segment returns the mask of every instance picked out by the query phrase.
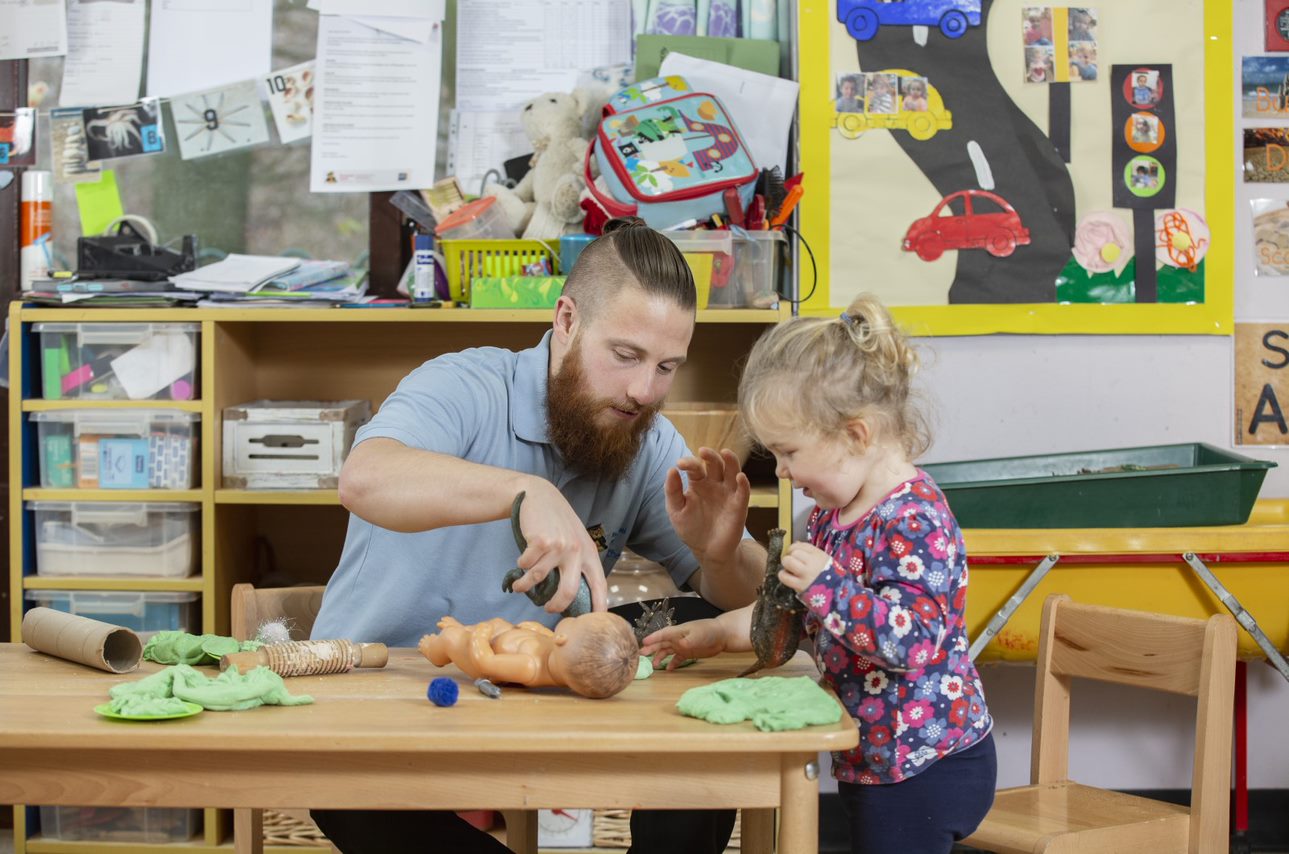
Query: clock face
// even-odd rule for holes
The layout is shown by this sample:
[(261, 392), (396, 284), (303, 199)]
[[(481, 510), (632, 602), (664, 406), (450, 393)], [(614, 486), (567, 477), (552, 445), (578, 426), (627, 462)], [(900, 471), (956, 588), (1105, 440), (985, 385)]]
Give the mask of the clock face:
[(1276, 30), (1282, 39), (1289, 40), (1289, 8), (1279, 12), (1276, 18), (1275, 23)]
[(588, 809), (543, 809), (538, 811), (539, 845), (567, 844), (572, 845), (589, 846), (592, 838), (592, 811)]
[(267, 124), (258, 92), (253, 81), (245, 81), (227, 87), (176, 96), (170, 100), (182, 158), (186, 160), (212, 155), (268, 142)]

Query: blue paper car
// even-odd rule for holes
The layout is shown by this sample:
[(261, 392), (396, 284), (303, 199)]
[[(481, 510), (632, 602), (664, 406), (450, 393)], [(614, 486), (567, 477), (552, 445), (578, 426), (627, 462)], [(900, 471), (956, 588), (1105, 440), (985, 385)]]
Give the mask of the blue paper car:
[(837, 0), (837, 19), (846, 25), (848, 33), (858, 41), (871, 41), (882, 25), (938, 27), (945, 38), (954, 39), (962, 37), (970, 26), (979, 26), (981, 22), (981, 0)]

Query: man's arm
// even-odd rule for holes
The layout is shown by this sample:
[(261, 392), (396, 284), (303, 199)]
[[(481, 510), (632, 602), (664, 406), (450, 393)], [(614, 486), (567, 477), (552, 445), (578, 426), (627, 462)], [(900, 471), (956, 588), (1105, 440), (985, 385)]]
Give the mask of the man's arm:
[(344, 507), (367, 521), (391, 531), (416, 532), (456, 525), (479, 523), (505, 518), (509, 513), (515, 496), (519, 491), (540, 489), (534, 482), (541, 479), (515, 471), (465, 461), (448, 455), (412, 448), (390, 438), (371, 438), (355, 446), (345, 461), (339, 480), (339, 498)]
[(689, 579), (688, 584), (706, 600), (727, 611), (742, 607), (754, 601), (756, 589), (763, 581), (768, 551), (754, 540), (744, 539), (738, 544), (731, 559), (724, 561), (705, 560), (699, 555), (702, 565)]
[(570, 604), (577, 590), (579, 577), (587, 578), (595, 611), (606, 608), (607, 588), (597, 550), (579, 517), (552, 483), (534, 475), (462, 460), (451, 456), (409, 447), (395, 440), (376, 436), (353, 447), (342, 469), (339, 482), (339, 499), (346, 508), (368, 522), (391, 531), (416, 532), (456, 525), (481, 523), (505, 518), (511, 511), (515, 496), (521, 491), (528, 493), (521, 510), (520, 525), (528, 544), (517, 564), (528, 572), (512, 586), (516, 592), (525, 592), (545, 578), (553, 568), (562, 568), (559, 591), (546, 605), (547, 611), (560, 612)]

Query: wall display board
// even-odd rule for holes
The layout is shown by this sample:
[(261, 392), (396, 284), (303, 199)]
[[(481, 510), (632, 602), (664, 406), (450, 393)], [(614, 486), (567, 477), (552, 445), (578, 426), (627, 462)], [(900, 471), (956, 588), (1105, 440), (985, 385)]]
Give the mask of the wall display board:
[[(915, 334), (1058, 333), (1231, 333), (1232, 324), (1234, 185), (1232, 24), (1229, 5), (1211, 0), (1117, 0), (1097, 6), (1038, 6), (1022, 0), (827, 0), (805, 0), (801, 8), (801, 149), (806, 188), (801, 227), (818, 264), (818, 283), (802, 313), (832, 314), (865, 290), (880, 296)], [(802, 292), (810, 291), (809, 264), (802, 271)]]

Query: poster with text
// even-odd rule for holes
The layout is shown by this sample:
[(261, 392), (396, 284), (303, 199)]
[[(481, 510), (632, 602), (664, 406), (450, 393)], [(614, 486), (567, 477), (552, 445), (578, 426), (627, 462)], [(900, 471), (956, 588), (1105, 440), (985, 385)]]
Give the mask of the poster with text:
[(1283, 323), (1236, 323), (1234, 327), (1235, 351), (1235, 429), (1234, 440), (1236, 445), (1289, 445), (1289, 329), (1289, 322)]

